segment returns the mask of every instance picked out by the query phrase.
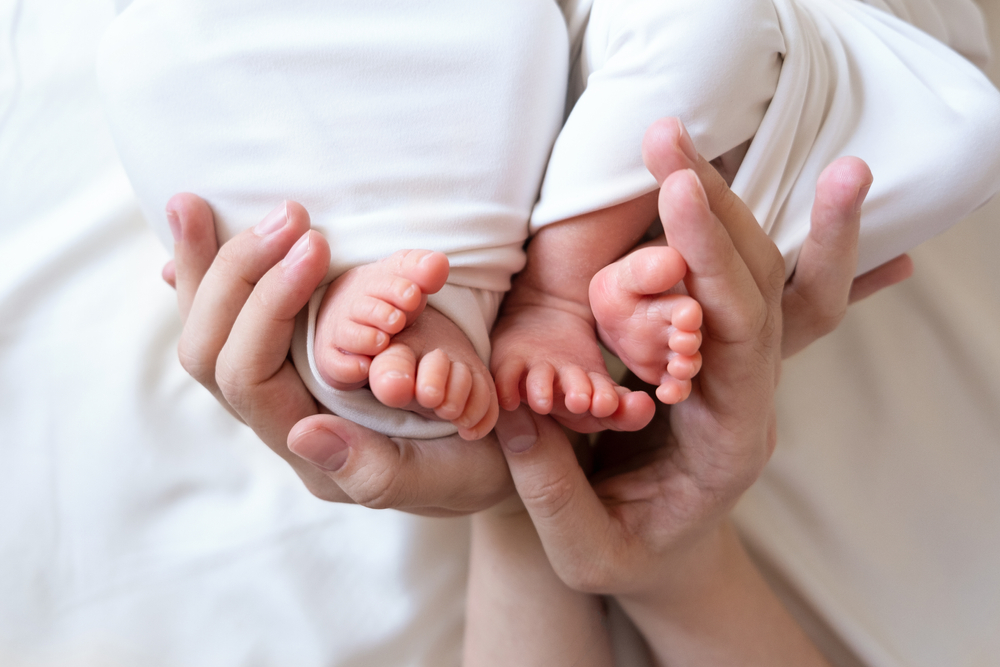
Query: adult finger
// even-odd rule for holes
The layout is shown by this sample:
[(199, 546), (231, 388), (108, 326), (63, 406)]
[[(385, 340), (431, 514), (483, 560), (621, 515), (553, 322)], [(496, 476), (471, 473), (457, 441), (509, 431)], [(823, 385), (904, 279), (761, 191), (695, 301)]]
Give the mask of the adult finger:
[[(770, 442), (769, 436), (772, 392), (779, 363), (781, 326), (780, 295), (784, 279), (784, 262), (773, 243), (755, 244), (754, 256), (746, 256), (721, 220), (711, 212), (699, 179), (691, 170), (673, 172), (662, 184), (660, 194), (660, 217), (668, 241), (686, 260), (689, 271), (684, 283), (690, 295), (699, 301), (703, 310), (703, 366), (691, 398), (676, 406), (676, 424), (686, 423), (686, 415), (705, 414), (738, 438), (710, 436), (704, 444), (699, 439), (685, 436), (682, 457), (688, 457), (692, 465), (705, 459), (702, 443), (723, 459), (734, 455), (752, 461), (752, 465), (728, 466), (737, 469), (753, 469)], [(671, 160), (676, 148), (661, 143), (662, 152), (648, 151), (646, 155), (648, 166), (655, 167), (657, 159)], [(701, 470), (706, 476), (712, 476), (712, 470)], [(693, 425), (702, 418), (691, 417)], [(753, 233), (764, 235), (758, 227)], [(694, 427), (694, 434), (704, 431)]]
[(743, 342), (755, 339), (765, 324), (768, 307), (761, 290), (725, 228), (709, 209), (709, 205), (699, 180), (691, 170), (672, 173), (661, 186), (660, 211), (668, 244), (678, 250), (687, 262), (689, 272), (685, 281), (689, 294), (701, 303), (704, 313), (705, 333), (714, 340), (721, 342)]
[(613, 573), (607, 571), (607, 565), (616, 561), (613, 557), (620, 539), (620, 529), (594, 491), (578, 462), (573, 449), (562, 430), (549, 418), (534, 414), (523, 405), (514, 411), (501, 413), (496, 429), (516, 489), (537, 530), (551, 564), (560, 578), (572, 588), (583, 591), (596, 591), (608, 582)]
[(328, 243), (317, 231), (307, 231), (294, 245), (257, 283), (239, 314), (219, 355), (215, 377), (223, 397), (261, 438), (272, 447), (284, 449), (287, 435), (296, 422), (317, 412), (316, 404), (288, 357), (297, 314), (306, 306), (311, 295), (327, 273), (330, 255)]
[(465, 441), (456, 436), (434, 440), (392, 439), (334, 415), (318, 414), (304, 419), (294, 426), (288, 436), (288, 449), (336, 483), (351, 501), (372, 508), (393, 508), (433, 516), (463, 515), (490, 507), (513, 492), (513, 484), (501, 451), (492, 435), (477, 441)]
[(176, 289), (176, 271), (174, 261), (171, 259), (166, 262), (161, 272), (162, 279), (172, 288)]
[(818, 179), (809, 233), (800, 251), (794, 274), (786, 284), (782, 296), (783, 324), (783, 356), (788, 357), (837, 327), (846, 312), (849, 292), (857, 264), (861, 206), (872, 183), (872, 175), (866, 164), (858, 158), (846, 157), (836, 161), (826, 168)]
[(907, 279), (913, 275), (914, 267), (912, 260), (909, 255), (903, 254), (861, 275), (853, 281), (848, 298), (848, 303), (855, 303), (883, 289), (899, 283)]
[[(773, 284), (779, 280), (779, 275), (775, 272), (773, 258), (776, 251), (773, 243), (762, 230), (753, 214), (740, 198), (733, 193), (724, 179), (710, 163), (698, 154), (692, 140), (681, 122), (675, 118), (663, 118), (652, 124), (645, 134), (642, 146), (644, 161), (649, 170), (661, 185), (670, 174), (682, 169), (691, 169), (700, 181), (711, 210), (725, 229), (737, 251), (743, 258), (758, 285)], [(785, 278), (781, 272), (780, 283)]]
[[(186, 322), (193, 301), (199, 285), (215, 259), (218, 249), (213, 213), (205, 201), (195, 195), (188, 193), (179, 193), (168, 200), (166, 207), (166, 215), (175, 243), (172, 270), (174, 277), (172, 284), (177, 290), (178, 305), (182, 322)], [(167, 271), (165, 266), (163, 278), (167, 279)]]
[[(301, 206), (292, 202), (286, 202), (274, 210), (254, 228), (244, 231), (222, 246), (207, 270), (198, 276), (204, 257), (192, 257), (190, 269), (182, 267), (183, 257), (179, 255), (175, 258), (179, 302), (190, 298), (190, 305), (178, 349), (181, 364), (188, 373), (218, 396), (215, 371), (218, 355), (229, 336), (233, 325), (255, 285), (268, 270), (282, 259), (292, 246), (309, 228), (309, 216)], [(208, 210), (202, 201), (192, 212), (192, 220)], [(178, 213), (183, 227), (186, 219)], [(199, 248), (208, 247), (203, 239)], [(199, 228), (205, 224), (202, 218)]]

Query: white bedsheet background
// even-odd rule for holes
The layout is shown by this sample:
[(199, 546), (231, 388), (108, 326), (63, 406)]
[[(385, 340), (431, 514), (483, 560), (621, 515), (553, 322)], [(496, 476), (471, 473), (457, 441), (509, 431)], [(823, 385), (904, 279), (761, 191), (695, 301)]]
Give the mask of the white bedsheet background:
[[(145, 227), (111, 148), (98, 105), (92, 68), (97, 37), (113, 15), (113, 0), (0, 0), (0, 666), (151, 667), (457, 665), (467, 553), (466, 521), (424, 519), (323, 503), (308, 496), (292, 473), (185, 376), (174, 359), (178, 325), (171, 292), (157, 277), (166, 255)], [(852, 648), (836, 664), (854, 664), (851, 652), (876, 667), (993, 666), (1000, 651), (1000, 327), (1000, 200), (969, 221), (916, 251), (917, 278), (852, 310), (842, 329), (786, 367), (780, 404), (782, 432), (773, 464), (739, 509), (740, 524), (757, 551)], [(990, 0), (994, 43), (1000, 42), (1000, 4)]]
[(110, 0), (5, 0), (0, 3), (0, 665), (204, 666), (247, 665), (457, 665), (467, 556), (467, 521), (431, 520), (324, 503), (311, 497), (287, 466), (233, 420), (176, 363), (177, 320), (172, 293), (157, 277), (166, 256), (144, 223), (104, 126), (93, 73), (94, 46), (115, 10)]
[[(795, 603), (805, 619), (817, 612), (842, 640), (835, 642), (821, 626), (812, 626), (838, 667), (862, 664), (872, 667), (993, 667), (1000, 664), (1000, 265), (1000, 198), (995, 198), (960, 225), (911, 252), (917, 270), (912, 280), (851, 308), (841, 328), (786, 364), (778, 397), (779, 444), (770, 465), (736, 510), (737, 522), (757, 553), (797, 593)], [(1000, 1), (982, 1), (995, 52), (987, 73), (1000, 84)], [(915, 12), (947, 7), (945, 0), (911, 3)]]

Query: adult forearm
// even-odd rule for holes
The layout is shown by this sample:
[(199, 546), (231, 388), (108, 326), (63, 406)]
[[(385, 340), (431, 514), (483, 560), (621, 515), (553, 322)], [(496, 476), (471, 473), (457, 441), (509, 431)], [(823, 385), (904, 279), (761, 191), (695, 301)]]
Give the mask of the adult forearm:
[(665, 582), (663, 586), (618, 598), (623, 607), (649, 642), (657, 664), (673, 667), (689, 667), (738, 665), (742, 667), (820, 667), (829, 665), (770, 589), (749, 558), (731, 524), (727, 522), (700, 541), (677, 566), (684, 576)]
[(571, 590), (553, 572), (534, 527), (526, 513), (502, 514), (495, 510), (473, 516), (472, 542), (463, 664), (467, 667), (485, 667), (573, 665), (583, 667), (609, 667), (613, 664), (602, 604), (598, 597)]

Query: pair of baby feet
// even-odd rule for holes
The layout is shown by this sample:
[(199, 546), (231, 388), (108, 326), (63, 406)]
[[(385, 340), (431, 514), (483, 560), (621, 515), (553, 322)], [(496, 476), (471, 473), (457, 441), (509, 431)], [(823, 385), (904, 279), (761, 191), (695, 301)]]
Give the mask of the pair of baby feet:
[(460, 436), (471, 441), (485, 436), (494, 427), (500, 406), (511, 411), (523, 400), (537, 413), (550, 414), (567, 427), (583, 433), (604, 429), (639, 430), (652, 418), (654, 406), (647, 394), (622, 389), (608, 374), (596, 336), (642, 380), (658, 386), (657, 397), (664, 403), (678, 403), (691, 392), (691, 380), (700, 368), (701, 306), (685, 294), (669, 293), (686, 275), (686, 264), (677, 251), (666, 246), (652, 246), (638, 250), (601, 270), (590, 283), (590, 303), (568, 308), (543, 293), (519, 298), (514, 290), (509, 296), (493, 333), (492, 375), (458, 326), (427, 305), (427, 296), (441, 290), (450, 272), (446, 255), (426, 250), (401, 250), (388, 258), (347, 271), (330, 285), (318, 312), (314, 355), (320, 375), (332, 387), (349, 391), (367, 385), (378, 400), (389, 407), (403, 408), (455, 424)]

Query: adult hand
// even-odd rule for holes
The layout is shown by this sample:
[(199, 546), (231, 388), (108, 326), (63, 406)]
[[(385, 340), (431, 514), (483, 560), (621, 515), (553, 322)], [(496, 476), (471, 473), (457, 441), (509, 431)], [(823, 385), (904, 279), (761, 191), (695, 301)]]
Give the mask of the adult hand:
[[(704, 311), (703, 366), (688, 400), (671, 407), (669, 431), (660, 435), (669, 445), (658, 449), (657, 459), (640, 469), (596, 482), (593, 490), (556, 427), (524, 410), (504, 414), (497, 428), (517, 488), (549, 551), (556, 571), (573, 587), (599, 592), (642, 591), (647, 573), (668, 561), (663, 555), (695, 535), (719, 524), (740, 494), (755, 480), (774, 447), (774, 387), (780, 355), (781, 309), (784, 269), (782, 258), (750, 213), (708, 163), (694, 155), (689, 137), (676, 120), (656, 122), (645, 137), (644, 154), (647, 166), (660, 183), (659, 210), (668, 244), (680, 252), (688, 264), (687, 291), (700, 302)], [(601, 559), (576, 558), (600, 543)], [(643, 581), (632, 580), (636, 573), (642, 573)], [(627, 266), (628, 256), (618, 266)]]
[(824, 169), (818, 180), (809, 233), (800, 252), (794, 273), (785, 286), (782, 298), (784, 324), (782, 342), (782, 354), (786, 359), (836, 328), (846, 313), (848, 305), (908, 278), (913, 272), (912, 260), (904, 254), (856, 278), (861, 207), (873, 181), (870, 170), (861, 159), (844, 156)]
[(183, 329), (178, 352), (183, 367), (235, 415), (249, 425), (267, 445), (290, 464), (313, 494), (325, 500), (356, 503), (379, 508), (390, 507), (428, 515), (460, 515), (490, 506), (513, 490), (502, 454), (492, 437), (471, 444), (455, 437), (432, 441), (391, 439), (330, 414), (322, 414), (288, 358), (295, 319), (326, 274), (329, 264), (329, 247), (321, 235), (309, 229), (309, 216), (300, 205), (286, 201), (254, 228), (217, 247), (213, 214), (205, 202), (192, 194), (175, 195), (166, 206), (175, 241), (175, 259), (164, 268), (164, 278), (176, 287)]
[[(555, 571), (572, 589), (617, 595), (663, 661), (683, 656), (685, 664), (726, 664), (729, 657), (746, 663), (746, 648), (760, 649), (763, 665), (776, 656), (803, 665), (817, 656), (753, 570), (725, 518), (740, 495), (755, 480), (773, 450), (775, 439), (774, 393), (781, 352), (781, 303), (784, 286), (784, 261), (747, 208), (731, 192), (711, 166), (697, 156), (687, 134), (677, 121), (656, 122), (645, 137), (644, 154), (647, 166), (661, 184), (659, 208), (667, 240), (688, 262), (687, 290), (704, 308), (703, 366), (688, 400), (669, 408), (669, 428), (654, 435), (663, 443), (640, 468), (601, 479), (591, 486), (561, 431), (551, 422), (524, 409), (503, 414), (496, 428), (516, 486)], [(783, 630), (778, 645), (773, 645), (755, 623), (765, 621)]]

